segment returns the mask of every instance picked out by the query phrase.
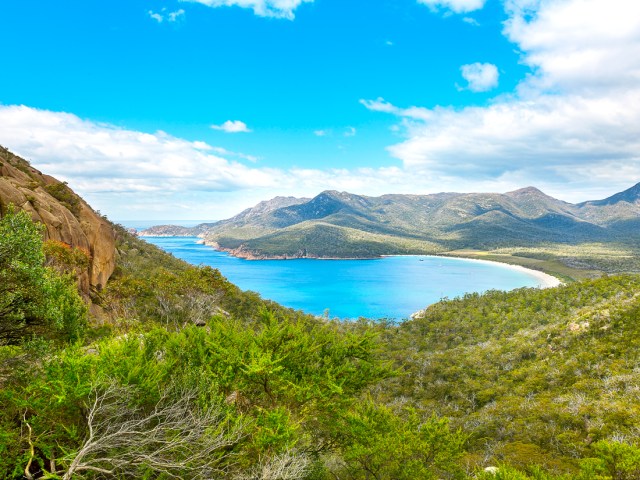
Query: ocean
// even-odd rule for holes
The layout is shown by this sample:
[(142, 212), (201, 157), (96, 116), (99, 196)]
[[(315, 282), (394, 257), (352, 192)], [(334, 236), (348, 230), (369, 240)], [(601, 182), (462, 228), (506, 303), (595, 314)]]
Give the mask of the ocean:
[(199, 243), (197, 237), (142, 237), (147, 241), (194, 265), (208, 265), (218, 269), (224, 276), (244, 290), (250, 290), (286, 306), (313, 314), (348, 319), (363, 317), (374, 319), (386, 318), (396, 320), (406, 319), (413, 313), (444, 298), (452, 298), (472, 292), (482, 292), (493, 289), (510, 290), (522, 287), (540, 287), (540, 279), (530, 272), (511, 268), (507, 265), (454, 258), (426, 256), (393, 256), (370, 260), (326, 260), (304, 259), (280, 260), (249, 260), (239, 259)]

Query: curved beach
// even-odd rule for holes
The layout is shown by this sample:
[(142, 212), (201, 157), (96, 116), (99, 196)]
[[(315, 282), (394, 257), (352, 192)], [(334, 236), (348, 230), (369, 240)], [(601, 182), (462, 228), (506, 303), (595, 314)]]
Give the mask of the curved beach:
[(459, 256), (442, 256), (446, 258), (458, 259), (462, 260), (475, 262), (488, 263), (494, 265), (501, 265), (505, 268), (523, 272), (535, 278), (540, 282), (537, 288), (552, 288), (563, 284), (564, 283), (554, 276), (541, 271), (528, 268), (518, 265), (508, 263), (489, 260), (470, 258)]

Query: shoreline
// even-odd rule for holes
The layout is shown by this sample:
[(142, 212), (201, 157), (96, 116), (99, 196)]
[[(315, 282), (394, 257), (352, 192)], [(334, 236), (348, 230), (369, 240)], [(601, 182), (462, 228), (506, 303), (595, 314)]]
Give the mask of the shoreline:
[(201, 243), (218, 251), (225, 252), (234, 257), (252, 261), (261, 260), (293, 260), (297, 259), (320, 260), (375, 260), (387, 257), (423, 257), (444, 258), (457, 259), (467, 261), (486, 263), (494, 265), (500, 265), (508, 269), (517, 271), (528, 274), (540, 283), (535, 288), (544, 289), (556, 287), (565, 284), (559, 278), (551, 274), (512, 263), (461, 256), (442, 254), (387, 254), (376, 257), (319, 257), (273, 256), (264, 255), (259, 257), (235, 255), (234, 250), (221, 248), (217, 243), (213, 242), (202, 241)]
[(556, 287), (565, 284), (560, 279), (555, 276), (545, 272), (525, 267), (520, 265), (504, 262), (466, 257), (462, 256), (440, 255), (427, 255), (430, 256), (458, 259), (466, 261), (481, 262), (495, 265), (497, 264), (509, 269), (526, 273), (537, 279), (540, 283), (537, 288), (543, 289)]
[[(268, 260), (376, 260), (388, 257), (424, 257), (456, 259), (464, 261), (468, 261), (486, 263), (494, 265), (500, 265), (506, 268), (524, 273), (536, 279), (539, 283), (535, 288), (545, 289), (549, 288), (553, 288), (564, 284), (564, 282), (552, 274), (519, 265), (513, 263), (491, 260), (474, 258), (462, 255), (453, 255), (447, 252), (440, 254), (386, 254), (375, 257), (327, 257), (275, 255), (264, 255), (256, 256), (243, 251), (244, 255), (238, 255), (238, 249), (230, 249), (222, 248), (215, 242), (208, 242), (204, 239), (200, 237), (193, 237), (199, 239), (196, 243), (205, 245), (217, 251), (226, 253), (233, 257), (249, 261)], [(143, 235), (151, 237), (171, 237), (176, 235)]]

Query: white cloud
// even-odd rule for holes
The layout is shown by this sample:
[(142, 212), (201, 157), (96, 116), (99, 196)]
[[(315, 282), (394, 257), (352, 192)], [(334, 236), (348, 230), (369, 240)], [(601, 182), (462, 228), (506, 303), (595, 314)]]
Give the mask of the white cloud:
[(465, 13), (481, 9), (483, 8), (486, 0), (418, 0), (419, 3), (429, 6), (431, 9), (436, 10), (442, 9), (446, 11), (450, 11), (456, 13)]
[(71, 114), (34, 109), (24, 106), (1, 106), (0, 111), (0, 141), (9, 148), (34, 160), (45, 173), (73, 179), (86, 191), (181, 191), (187, 189), (222, 191), (230, 189), (275, 185), (272, 171), (266, 169), (253, 169), (211, 153), (219, 149), (200, 141), (192, 142), (161, 132), (151, 134), (88, 121)]
[(177, 21), (185, 15), (185, 11), (183, 9), (179, 9), (179, 10), (172, 12), (168, 13), (167, 17), (169, 22), (175, 22)]
[(211, 128), (215, 130), (219, 130), (228, 133), (246, 133), (251, 131), (244, 122), (237, 120), (233, 121), (229, 120), (220, 125), (212, 125)]
[(326, 130), (315, 130), (313, 134), (319, 137), (323, 137), (328, 135), (330, 133)]
[(509, 17), (503, 32), (522, 53), (522, 61), (531, 67), (532, 73), (523, 80), (513, 94), (500, 96), (484, 107), (448, 108), (399, 107), (381, 99), (361, 101), (369, 110), (397, 115), (406, 140), (389, 148), (390, 153), (403, 161), (405, 169), (423, 169), (441, 177), (466, 182), (472, 177), (478, 184), (516, 182), (539, 185), (567, 200), (577, 199), (579, 192), (595, 192), (607, 188), (611, 193), (640, 181), (640, 3), (623, 0), (508, 0), (505, 7)]
[(264, 17), (286, 18), (291, 20), (295, 17), (294, 12), (301, 4), (313, 2), (315, 0), (180, 0), (203, 4), (210, 7), (235, 6), (252, 9), (256, 15)]
[(355, 127), (349, 126), (346, 130), (344, 134), (345, 137), (352, 137), (356, 135), (357, 134), (357, 130)]
[(475, 19), (471, 17), (465, 17), (461, 19), (463, 20), (462, 21), (470, 25), (475, 26), (480, 26), (480, 23)]
[(506, 4), (510, 17), (505, 26), (505, 35), (525, 52), (523, 61), (535, 70), (535, 75), (526, 82), (524, 86), (538, 90), (549, 89), (576, 92), (586, 95), (602, 94), (610, 95), (615, 88), (636, 88), (640, 80), (640, 2), (630, 2), (626, 0), (538, 0), (534, 3), (530, 0), (511, 0)]
[[(260, 201), (278, 195), (310, 196), (327, 189), (343, 190), (368, 195), (391, 193), (431, 193), (443, 191), (508, 191), (533, 182), (538, 166), (534, 165), (529, 169), (502, 170), (498, 175), (471, 169), (472, 175), (460, 177), (460, 170), (467, 167), (464, 151), (471, 139), (454, 150), (444, 148), (450, 168), (418, 158), (416, 162), (406, 161), (404, 167), (396, 166), (350, 169), (255, 168), (224, 157), (244, 156), (201, 141), (186, 141), (163, 132), (145, 133), (81, 119), (73, 114), (34, 109), (24, 106), (0, 106), (0, 144), (31, 161), (35, 168), (66, 181), (95, 208), (117, 220), (182, 218), (209, 219), (227, 218)], [(604, 197), (629, 186), (630, 179), (640, 178), (640, 161), (628, 162), (627, 144), (620, 143), (617, 154), (606, 164), (593, 157), (593, 161), (576, 165), (569, 162), (540, 164), (539, 170), (555, 169), (558, 175), (572, 175), (584, 180), (572, 192), (543, 178), (535, 185), (570, 202)], [(418, 108), (397, 111), (408, 116), (405, 121), (419, 124), (425, 113)], [(464, 140), (465, 132), (458, 126), (436, 143), (455, 135)], [(486, 148), (483, 156), (490, 164), (492, 157), (491, 148)], [(443, 125), (449, 119), (440, 111), (436, 116)], [(595, 185), (589, 181), (594, 177), (608, 180)], [(482, 118), (470, 116), (467, 121), (471, 125)], [(413, 148), (407, 144), (409, 151), (419, 151), (420, 145)], [(396, 152), (403, 157), (408, 152)], [(548, 153), (555, 154), (551, 146)]]
[(159, 23), (162, 23), (164, 19), (164, 18), (161, 14), (153, 12), (154, 11), (149, 10), (148, 13), (150, 17), (151, 18), (155, 20)]
[(282, 169), (248, 166), (224, 157), (254, 158), (199, 141), (188, 141), (162, 132), (146, 133), (82, 119), (72, 114), (35, 109), (24, 106), (0, 106), (0, 143), (31, 162), (34, 167), (61, 180), (65, 180), (94, 207), (116, 219), (165, 218), (226, 218), (259, 201), (278, 195), (310, 196), (326, 189), (333, 189), (375, 194), (419, 189), (413, 176), (396, 167), (355, 169)]
[(151, 10), (148, 11), (148, 15), (159, 23), (161, 23), (166, 20), (168, 22), (172, 23), (176, 22), (185, 16), (185, 10), (181, 9), (171, 12), (167, 12), (167, 8), (163, 8), (160, 12), (154, 12)]
[(477, 63), (464, 65), (460, 67), (461, 74), (468, 84), (466, 88), (474, 92), (483, 92), (488, 91), (498, 86), (499, 76), (498, 70), (495, 65), (488, 63)]

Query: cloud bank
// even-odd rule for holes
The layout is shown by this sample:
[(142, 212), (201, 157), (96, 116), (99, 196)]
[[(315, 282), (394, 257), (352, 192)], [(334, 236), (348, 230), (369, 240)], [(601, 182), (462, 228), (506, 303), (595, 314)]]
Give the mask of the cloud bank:
[(406, 188), (406, 175), (397, 167), (374, 169), (314, 169), (292, 168), (286, 170), (246, 165), (230, 157), (256, 162), (256, 157), (234, 152), (199, 141), (189, 141), (162, 132), (146, 133), (82, 119), (73, 114), (36, 109), (25, 106), (0, 106), (0, 143), (26, 159), (43, 172), (69, 182), (70, 186), (97, 208), (117, 219), (166, 218), (204, 218), (219, 219), (229, 217), (261, 200), (277, 195), (307, 196), (329, 188), (358, 192), (367, 190), (379, 194)]
[[(369, 110), (392, 114), (400, 118), (406, 140), (389, 148), (391, 154), (401, 160), (406, 168), (422, 168), (449, 178), (474, 176), (480, 180), (523, 179), (526, 184), (551, 184), (550, 192), (561, 190), (560, 184), (595, 192), (602, 184), (623, 189), (640, 180), (640, 3), (621, 0), (509, 0), (504, 4), (508, 16), (503, 33), (522, 51), (522, 61), (533, 70), (521, 83), (514, 94), (497, 98), (487, 106), (456, 109), (443, 107), (425, 108), (417, 107), (401, 108), (381, 99), (361, 101)], [(487, 84), (468, 75), (469, 89)]]

